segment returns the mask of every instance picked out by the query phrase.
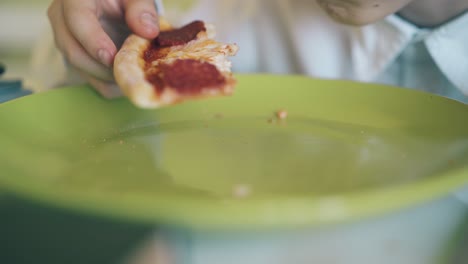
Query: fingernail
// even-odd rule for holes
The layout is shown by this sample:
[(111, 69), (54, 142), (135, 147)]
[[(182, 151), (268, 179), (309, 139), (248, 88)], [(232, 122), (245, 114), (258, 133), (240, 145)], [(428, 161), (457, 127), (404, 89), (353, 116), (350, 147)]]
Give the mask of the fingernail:
[(105, 49), (99, 49), (98, 52), (98, 57), (101, 63), (109, 67), (111, 66), (112, 62), (111, 54)]
[(150, 13), (144, 13), (140, 16), (140, 20), (143, 25), (152, 29), (155, 29), (157, 26), (158, 21), (154, 15)]

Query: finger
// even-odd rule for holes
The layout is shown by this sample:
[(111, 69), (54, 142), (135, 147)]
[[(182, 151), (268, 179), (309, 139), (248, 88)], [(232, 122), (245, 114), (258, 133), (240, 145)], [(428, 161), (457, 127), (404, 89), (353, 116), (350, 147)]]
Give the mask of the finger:
[(56, 45), (63, 54), (68, 62), (78, 69), (88, 74), (100, 79), (107, 80), (113, 80), (113, 76), (112, 72), (110, 68), (103, 65), (95, 60), (91, 57), (70, 33), (68, 29), (63, 21), (63, 13), (58, 9), (57, 13), (51, 15), (53, 18), (51, 22), (55, 25), (54, 28), (54, 33)]
[(156, 10), (155, 5), (153, 0), (125, 0), (124, 2), (125, 18), (128, 25), (131, 30), (136, 34), (144, 38), (150, 39), (154, 38), (159, 34), (158, 17)]
[(97, 61), (108, 67), (112, 65), (114, 57), (117, 51), (117, 49), (114, 43), (101, 26), (97, 14), (95, 1), (83, 1), (69, 0), (64, 2), (63, 11), (65, 22), (69, 29), (70, 33), (81, 45), (88, 54)]

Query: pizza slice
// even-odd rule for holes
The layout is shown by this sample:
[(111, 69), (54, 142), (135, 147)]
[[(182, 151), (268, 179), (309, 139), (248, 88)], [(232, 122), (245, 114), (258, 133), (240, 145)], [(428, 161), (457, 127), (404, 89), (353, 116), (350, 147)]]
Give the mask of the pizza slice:
[(227, 44), (218, 42), (214, 39), (215, 33), (213, 25), (199, 21), (195, 21), (176, 29), (163, 19), (160, 19), (160, 35), (153, 40), (148, 40), (135, 35), (130, 35), (116, 55), (114, 62), (114, 75), (117, 83), (125, 95), (137, 106), (143, 108), (155, 108), (175, 104), (186, 100), (232, 94), (236, 81), (231, 72), (231, 63), (227, 58), (236, 54), (238, 47), (234, 44)]

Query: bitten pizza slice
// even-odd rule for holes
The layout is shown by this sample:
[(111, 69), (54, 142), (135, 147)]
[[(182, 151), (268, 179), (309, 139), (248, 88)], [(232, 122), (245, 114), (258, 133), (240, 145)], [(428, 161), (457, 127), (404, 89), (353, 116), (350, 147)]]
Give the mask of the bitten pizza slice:
[(148, 40), (135, 35), (130, 35), (126, 40), (116, 56), (114, 63), (114, 75), (117, 83), (128, 98), (137, 106), (143, 108), (155, 108), (175, 104), (186, 100), (217, 96), (228, 95), (232, 94), (236, 81), (231, 72), (231, 63), (227, 57), (235, 55), (238, 49), (236, 45), (217, 42), (214, 38), (215, 32), (213, 25), (198, 21), (194, 21), (179, 28), (174, 28), (164, 20), (160, 20), (160, 34), (153, 40)]

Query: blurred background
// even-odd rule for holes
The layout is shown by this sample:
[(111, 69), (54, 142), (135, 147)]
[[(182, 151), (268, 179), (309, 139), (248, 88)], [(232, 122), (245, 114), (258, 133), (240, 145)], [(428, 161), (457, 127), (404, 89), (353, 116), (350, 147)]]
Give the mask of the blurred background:
[(44, 32), (49, 25), (46, 14), (48, 5), (51, 0), (2, 0), (0, 3), (0, 23), (1, 27), (0, 34), (0, 61), (8, 67), (5, 77), (14, 78), (19, 78), (29, 73), (31, 54), (34, 46), (36, 45), (40, 35)]

